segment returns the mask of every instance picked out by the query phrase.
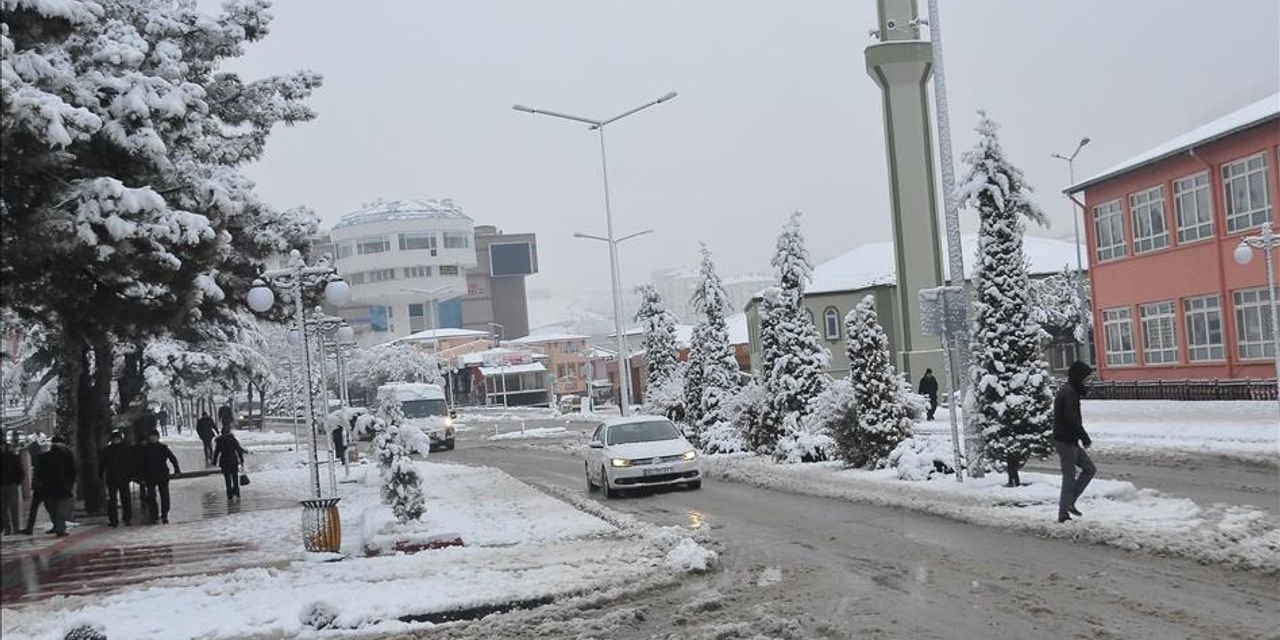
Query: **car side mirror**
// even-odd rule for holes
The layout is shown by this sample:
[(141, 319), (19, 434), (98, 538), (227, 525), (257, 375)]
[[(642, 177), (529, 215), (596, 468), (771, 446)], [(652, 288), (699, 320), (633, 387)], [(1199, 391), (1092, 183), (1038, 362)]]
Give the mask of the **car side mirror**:
[(457, 410), (455, 409), (450, 409), (448, 414), (450, 419), (456, 419), (458, 415)]
[(588, 447), (595, 449), (600, 449), (604, 447), (603, 442), (597, 440), (589, 443)]

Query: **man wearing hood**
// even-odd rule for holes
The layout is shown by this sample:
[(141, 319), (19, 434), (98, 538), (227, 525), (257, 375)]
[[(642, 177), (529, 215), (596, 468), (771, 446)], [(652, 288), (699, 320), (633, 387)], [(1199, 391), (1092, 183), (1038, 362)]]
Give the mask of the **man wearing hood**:
[[(1070, 521), (1072, 515), (1081, 516), (1081, 512), (1077, 510), (1075, 503), (1096, 473), (1096, 468), (1085, 450), (1091, 445), (1091, 439), (1083, 428), (1081, 412), (1081, 398), (1087, 394), (1086, 380), (1093, 372), (1093, 368), (1078, 360), (1068, 369), (1068, 383), (1061, 387), (1055, 399), (1053, 409), (1054, 428), (1053, 433), (1054, 443), (1059, 457), (1062, 474), (1058, 522)], [(1076, 475), (1077, 466), (1081, 474)]]

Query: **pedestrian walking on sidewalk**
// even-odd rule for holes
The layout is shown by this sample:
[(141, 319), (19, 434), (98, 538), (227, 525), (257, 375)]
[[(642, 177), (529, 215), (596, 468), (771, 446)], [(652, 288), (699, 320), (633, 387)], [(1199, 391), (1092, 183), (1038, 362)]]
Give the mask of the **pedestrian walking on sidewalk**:
[(67, 535), (66, 527), (72, 504), (73, 489), (76, 478), (77, 467), (75, 457), (61, 436), (54, 436), (51, 448), (36, 460), (35, 474), (38, 479), (46, 509), (53, 525), (51, 532), (61, 538)]
[(203, 445), (205, 460), (206, 465), (212, 465), (214, 456), (213, 447), (213, 442), (217, 434), (217, 426), (211, 417), (206, 413), (202, 413), (201, 418), (197, 421), (196, 432)]
[(120, 521), (118, 516), (122, 516), (125, 525), (130, 526), (132, 518), (132, 497), (129, 484), (134, 471), (133, 450), (124, 440), (124, 434), (118, 430), (112, 432), (108, 446), (103, 449), (100, 458), (99, 476), (104, 482), (107, 492), (108, 523), (113, 528), (118, 526)]
[(139, 465), (144, 484), (143, 497), (150, 514), (150, 524), (156, 524), (158, 515), (159, 521), (168, 524), (168, 514), (171, 506), (169, 486), (170, 474), (169, 465), (172, 464), (174, 475), (181, 473), (179, 462), (168, 446), (160, 442), (160, 434), (158, 430), (152, 430), (147, 443), (141, 447)]
[(234, 426), (234, 414), (233, 410), (229, 404), (224, 404), (220, 406), (219, 405), (217, 413), (219, 422), (222, 428)]
[[(1096, 468), (1086, 451), (1091, 445), (1091, 440), (1083, 426), (1081, 410), (1081, 398), (1087, 394), (1086, 380), (1093, 372), (1093, 368), (1078, 360), (1068, 369), (1068, 382), (1060, 388), (1053, 405), (1054, 428), (1053, 433), (1054, 443), (1059, 457), (1062, 475), (1062, 481), (1060, 494), (1058, 522), (1062, 523), (1082, 514), (1076, 507), (1076, 502), (1096, 473)], [(1081, 470), (1077, 477), (1076, 471), (1077, 467)]]
[(40, 479), (35, 472), (39, 457), (42, 455), (42, 448), (36, 439), (32, 438), (24, 450), (27, 457), (27, 467), (30, 471), (29, 478), (31, 485), (31, 496), (28, 508), (28, 513), (26, 527), (19, 532), (26, 535), (32, 535), (34, 531), (34, 525), (39, 507), (43, 504), (44, 500), (40, 485)]
[(918, 393), (927, 397), (929, 404), (927, 411), (927, 420), (931, 421), (934, 420), (938, 404), (938, 383), (931, 368), (927, 368), (924, 375), (919, 382)]
[(25, 475), (19, 454), (14, 450), (9, 441), (5, 440), (0, 451), (0, 526), (5, 536), (17, 533), (21, 529), (20, 510), (20, 494)]
[(244, 456), (246, 452), (235, 437), (230, 426), (224, 426), (221, 435), (217, 438), (214, 455), (214, 462), (222, 471), (228, 500), (240, 499), (240, 470), (244, 463)]

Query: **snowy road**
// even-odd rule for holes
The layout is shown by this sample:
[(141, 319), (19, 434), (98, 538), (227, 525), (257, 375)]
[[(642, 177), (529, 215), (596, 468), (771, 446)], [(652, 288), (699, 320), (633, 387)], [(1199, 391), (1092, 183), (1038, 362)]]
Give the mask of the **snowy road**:
[[(906, 511), (789, 494), (709, 479), (702, 490), (645, 494), (606, 502), (609, 507), (654, 523), (706, 529), (724, 546), (724, 571), (700, 578), (679, 593), (656, 594), (577, 616), (594, 616), (586, 626), (622, 638), (752, 637), (745, 631), (773, 629), (768, 637), (967, 638), (1085, 637), (1092, 638), (1274, 638), (1280, 578), (1109, 548), (998, 531)], [(457, 451), (441, 455), (453, 461), (493, 465), (529, 483), (585, 492), (581, 459), (567, 453), (464, 439)], [(594, 637), (575, 624), (559, 627), (547, 621), (550, 637)], [(468, 637), (485, 629), (459, 629), (445, 637)], [(744, 635), (727, 634), (738, 623)]]

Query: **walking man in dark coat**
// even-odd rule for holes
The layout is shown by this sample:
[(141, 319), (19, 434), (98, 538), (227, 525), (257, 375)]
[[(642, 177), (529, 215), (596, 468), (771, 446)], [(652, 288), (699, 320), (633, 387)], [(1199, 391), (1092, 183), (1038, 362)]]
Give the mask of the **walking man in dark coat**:
[(928, 368), (919, 383), (918, 389), (918, 393), (927, 397), (929, 401), (929, 406), (927, 410), (927, 420), (931, 421), (935, 419), (935, 415), (938, 404), (938, 383), (933, 373), (931, 368)]
[(40, 483), (40, 479), (35, 471), (39, 458), (42, 454), (42, 449), (38, 441), (33, 438), (25, 448), (28, 458), (28, 464), (31, 471), (30, 477), (31, 481), (31, 498), (28, 507), (27, 525), (18, 533), (30, 535), (34, 534), (34, 524), (39, 508), (44, 502), (44, 498)]
[[(168, 524), (168, 514), (171, 506), (169, 487), (170, 472), (168, 465), (172, 464), (174, 474), (181, 474), (179, 462), (171, 450), (164, 444), (160, 442), (160, 433), (154, 429), (149, 436), (149, 441), (140, 450), (140, 470), (144, 483), (143, 496), (150, 514), (150, 523), (155, 524), (159, 515), (159, 521)], [(157, 494), (159, 498), (159, 505), (157, 505)]]
[(25, 475), (21, 462), (19, 454), (14, 451), (9, 441), (5, 440), (2, 444), (2, 452), (0, 452), (0, 525), (5, 536), (17, 533), (21, 529), (20, 510), (20, 494)]
[[(1063, 522), (1070, 520), (1072, 515), (1082, 516), (1075, 503), (1096, 473), (1096, 468), (1085, 450), (1091, 446), (1091, 440), (1083, 427), (1081, 411), (1081, 398), (1087, 394), (1086, 380), (1093, 372), (1093, 368), (1078, 360), (1068, 369), (1068, 382), (1061, 387), (1055, 399), (1053, 409), (1054, 426), (1053, 433), (1054, 443), (1059, 457), (1062, 474), (1058, 521)], [(1080, 468), (1080, 475), (1076, 475), (1076, 467)]]
[(220, 406), (219, 405), (217, 413), (219, 422), (223, 428), (230, 426), (234, 426), (234, 413), (232, 407), (228, 404), (224, 404)]
[(212, 465), (214, 456), (213, 447), (213, 441), (217, 434), (217, 427), (212, 418), (206, 413), (202, 413), (201, 418), (198, 419), (196, 429), (198, 437), (202, 441), (206, 465)]
[(222, 471), (228, 500), (240, 499), (240, 483), (239, 478), (240, 470), (243, 465), (245, 451), (234, 435), (230, 426), (225, 426), (216, 442), (214, 456), (214, 462)]
[(100, 458), (99, 474), (107, 489), (109, 526), (118, 527), (119, 522), (117, 507), (125, 525), (130, 526), (132, 517), (132, 497), (129, 485), (133, 471), (132, 448), (124, 442), (124, 435), (119, 431), (113, 431), (108, 446), (103, 449)]
[(51, 532), (60, 537), (68, 535), (66, 529), (67, 518), (70, 514), (74, 485), (76, 477), (76, 459), (61, 436), (55, 436), (50, 450), (42, 454), (36, 461), (35, 474), (39, 481), (46, 508), (53, 525)]

